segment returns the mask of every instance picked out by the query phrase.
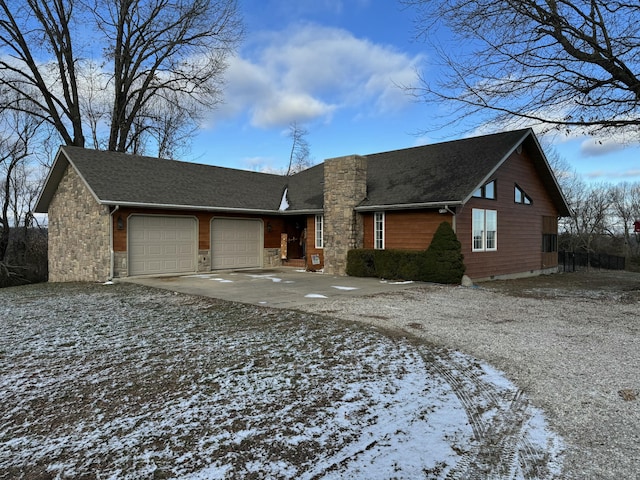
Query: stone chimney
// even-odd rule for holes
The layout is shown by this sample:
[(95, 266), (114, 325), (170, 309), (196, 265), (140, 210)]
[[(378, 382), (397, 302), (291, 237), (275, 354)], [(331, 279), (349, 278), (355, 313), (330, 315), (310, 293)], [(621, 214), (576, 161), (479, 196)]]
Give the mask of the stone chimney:
[(347, 252), (351, 249), (363, 247), (363, 218), (354, 209), (367, 195), (366, 181), (367, 177), (367, 161), (366, 157), (355, 155), (342, 157), (325, 160), (324, 165), (324, 269), (325, 273), (340, 275), (346, 275)]

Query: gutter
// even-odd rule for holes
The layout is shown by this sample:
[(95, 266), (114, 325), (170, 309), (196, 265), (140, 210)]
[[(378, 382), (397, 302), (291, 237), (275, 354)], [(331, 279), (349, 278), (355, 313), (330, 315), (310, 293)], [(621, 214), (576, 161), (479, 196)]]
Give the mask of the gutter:
[(282, 211), (278, 210), (224, 207), (198, 206), (192, 205), (162, 204), (154, 204), (138, 202), (120, 202), (108, 200), (101, 200), (99, 204), (115, 207), (114, 214), (120, 207), (135, 208), (162, 209), (173, 210), (195, 211), (218, 212), (226, 212), (250, 214), (274, 215), (278, 216), (285, 215), (290, 215), (313, 214), (322, 213), (324, 209), (312, 209), (290, 210)]
[(420, 209), (427, 208), (445, 208), (450, 213), (454, 214), (454, 211), (449, 210), (449, 206), (462, 206), (465, 202), (457, 201), (448, 201), (443, 202), (434, 202), (410, 204), (398, 204), (376, 205), (368, 205), (355, 207), (355, 211), (362, 212), (373, 211), (392, 210)]
[(100, 200), (99, 203), (104, 205), (115, 206), (116, 210), (121, 207), (159, 209), (182, 210), (192, 210), (216, 212), (233, 212), (242, 213), (265, 214), (277, 214), (282, 213), (277, 210), (257, 209), (244, 208), (224, 207), (201, 206), (193, 205), (164, 204), (154, 203), (132, 202), (121, 202), (109, 200)]
[(440, 214), (448, 213), (452, 215), (452, 228), (455, 234), (456, 232), (457, 234), (456, 225), (456, 212), (450, 209), (448, 205), (446, 205), (438, 210)]

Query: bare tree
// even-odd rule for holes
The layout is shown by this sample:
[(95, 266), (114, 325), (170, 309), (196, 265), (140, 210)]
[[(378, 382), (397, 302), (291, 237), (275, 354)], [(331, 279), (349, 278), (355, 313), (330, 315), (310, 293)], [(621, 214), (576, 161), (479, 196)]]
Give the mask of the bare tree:
[(74, 0), (0, 0), (0, 52), (5, 52), (0, 58), (0, 90), (6, 102), (3, 107), (35, 116), (52, 125), (66, 144), (84, 146), (83, 124), (81, 115), (76, 67), (78, 63), (72, 37), (72, 18), (75, 6)]
[(421, 87), (413, 92), (426, 100), (440, 103), (444, 100), (455, 106), (452, 118), (460, 120), (468, 113), (486, 113), (500, 121), (512, 121), (514, 117), (529, 123), (538, 122), (561, 128), (577, 127), (589, 132), (614, 127), (633, 127), (635, 134), (640, 123), (640, 55), (640, 3), (620, 0), (401, 0), (406, 4), (418, 8), (418, 33), (429, 39), (436, 38), (437, 31), (442, 31), (454, 41), (446, 46), (433, 42), (447, 72), (442, 78), (432, 81), (424, 75)]
[[(112, 0), (107, 2), (96, 1), (92, 10), (98, 19), (97, 26), (108, 40), (108, 56), (113, 60), (113, 104), (109, 140), (109, 150), (128, 151), (136, 136), (145, 130), (137, 129), (132, 136), (132, 126), (135, 120), (139, 122), (146, 105), (154, 98), (159, 97), (171, 102), (170, 94), (178, 94), (209, 108), (219, 100), (221, 76), (226, 67), (226, 58), (237, 42), (240, 29), (235, 1), (200, 0)], [(181, 108), (181, 103), (174, 103), (175, 108)]]
[[(0, 251), (0, 263), (5, 263), (10, 238), (11, 228), (19, 225), (21, 221), (30, 221), (29, 213), (32, 205), (27, 206), (23, 204), (28, 183), (26, 179), (27, 174), (25, 163), (30, 155), (38, 124), (33, 118), (19, 113), (5, 114), (0, 123), (3, 128), (0, 137)], [(31, 195), (30, 202), (36, 197)]]
[(611, 221), (610, 208), (611, 204), (610, 185), (603, 184), (590, 186), (582, 182), (576, 190), (572, 199), (573, 216), (567, 226), (573, 242), (572, 249), (582, 249), (589, 253), (594, 252), (594, 243), (603, 236), (609, 236), (614, 234)]
[(626, 182), (623, 182), (612, 187), (610, 191), (610, 197), (612, 213), (620, 228), (624, 239), (625, 251), (628, 256), (631, 252), (631, 234), (634, 221), (640, 217), (640, 183), (631, 184)]
[(286, 175), (288, 176), (301, 171), (311, 166), (310, 151), (310, 146), (306, 138), (308, 131), (296, 122), (292, 122), (289, 127), (289, 137), (292, 141), (292, 147), (290, 153), (289, 161)]
[[(55, 0), (0, 0), (0, 93), (13, 92), (14, 102), (4, 102), (4, 107), (38, 116), (52, 126), (65, 144), (85, 146), (84, 129), (90, 129), (94, 146), (102, 144), (97, 133), (105, 121), (108, 134), (106, 144), (109, 150), (132, 151), (140, 148), (147, 131), (154, 126), (155, 116), (146, 116), (150, 102), (171, 102), (188, 120), (197, 118), (198, 110), (213, 107), (218, 101), (227, 57), (233, 50), (242, 33), (235, 0)], [(108, 109), (94, 101), (100, 92), (107, 92), (109, 99)], [(103, 70), (96, 73), (96, 64)]]

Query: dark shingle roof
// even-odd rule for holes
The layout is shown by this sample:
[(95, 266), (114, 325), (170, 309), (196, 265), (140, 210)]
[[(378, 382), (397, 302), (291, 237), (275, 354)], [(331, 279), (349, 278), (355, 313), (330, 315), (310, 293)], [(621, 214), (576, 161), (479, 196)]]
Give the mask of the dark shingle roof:
[[(284, 213), (322, 212), (324, 200), (324, 164), (317, 165), (290, 177), (112, 152), (98, 151), (65, 146), (60, 151), (36, 207), (36, 211), (45, 213), (69, 162), (73, 165), (100, 203), (105, 204), (259, 212), (278, 212), (285, 189), (289, 206)], [(361, 210), (391, 208), (463, 204), (500, 166), (519, 145), (524, 144), (561, 215), (569, 215), (569, 209), (532, 131), (525, 129), (423, 146), (367, 155), (367, 196), (357, 208)]]
[(324, 164), (319, 164), (296, 174), (289, 178), (288, 189), (288, 198), (290, 206), (289, 210), (294, 211), (314, 211), (321, 212), (323, 208), (324, 198)]
[[(286, 177), (255, 172), (112, 152), (98, 151), (66, 146), (61, 148), (59, 155), (72, 164), (101, 203), (108, 204), (141, 205), (261, 211), (278, 210), (286, 182)], [(38, 203), (39, 208), (47, 206), (53, 193), (45, 191)], [(50, 175), (62, 175), (66, 163), (62, 162), (62, 171), (55, 172), (56, 164)]]
[(526, 135), (528, 129), (470, 138), (387, 152), (368, 155), (368, 173), (367, 198), (361, 203), (360, 207), (409, 204), (453, 203), (462, 203), (477, 189), (520, 143)]

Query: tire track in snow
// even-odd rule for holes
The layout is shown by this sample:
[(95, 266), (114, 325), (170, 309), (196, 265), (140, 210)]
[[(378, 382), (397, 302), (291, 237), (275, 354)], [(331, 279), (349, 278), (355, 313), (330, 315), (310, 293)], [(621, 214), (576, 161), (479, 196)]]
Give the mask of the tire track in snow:
[(515, 478), (527, 480), (534, 480), (552, 478), (546, 465), (548, 461), (548, 454), (530, 440), (528, 433), (529, 421), (533, 415), (531, 406), (524, 392), (512, 386), (492, 383), (490, 377), (471, 358), (445, 351), (437, 352), (422, 346), (420, 350), (431, 373), (440, 376), (449, 384), (465, 410), (476, 442), (468, 452), (461, 452), (461, 457), (457, 464), (449, 471), (445, 478), (449, 480), (476, 479), (496, 479)]

